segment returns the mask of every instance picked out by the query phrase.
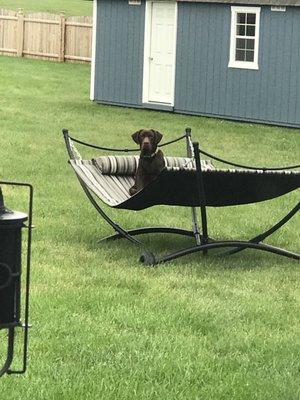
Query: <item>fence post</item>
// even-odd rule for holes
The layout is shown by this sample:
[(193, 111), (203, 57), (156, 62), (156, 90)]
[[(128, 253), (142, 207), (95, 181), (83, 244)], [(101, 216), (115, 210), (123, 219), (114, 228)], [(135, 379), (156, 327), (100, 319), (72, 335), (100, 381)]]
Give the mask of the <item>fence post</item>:
[(18, 16), (17, 25), (17, 56), (22, 57), (23, 55), (24, 36), (24, 15), (22, 9), (20, 9), (19, 8), (17, 18)]
[(66, 19), (64, 13), (61, 13), (60, 16), (60, 31), (59, 50), (59, 60), (60, 62), (64, 62), (65, 60), (65, 39), (66, 23)]

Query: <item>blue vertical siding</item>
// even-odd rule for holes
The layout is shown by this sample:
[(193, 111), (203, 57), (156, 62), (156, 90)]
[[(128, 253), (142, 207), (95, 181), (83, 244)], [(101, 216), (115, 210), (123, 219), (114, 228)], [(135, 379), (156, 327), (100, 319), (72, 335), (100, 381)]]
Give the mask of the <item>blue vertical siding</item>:
[[(227, 4), (189, 3), (178, 3), (178, 18), (175, 93), (174, 111), (178, 112), (221, 117), (300, 127), (300, 7), (287, 7), (286, 12), (272, 12), (269, 6), (261, 6), (258, 70), (251, 70), (228, 68), (230, 43), (231, 6)], [(138, 107), (142, 107), (143, 67), (145, 10), (145, 0), (141, 6), (130, 6), (127, 0), (98, 0), (95, 82), (95, 100), (101, 102)]]
[(145, 7), (144, 3), (140, 6), (130, 6), (126, 0), (102, 0), (97, 3), (98, 11), (96, 50), (95, 85), (95, 99), (102, 102), (136, 106), (141, 104), (142, 98), (143, 62), (144, 32), (144, 23)]
[(235, 119), (240, 119), (295, 126), (300, 126), (300, 7), (287, 7), (287, 12), (272, 12), (269, 7), (261, 7), (259, 54), (259, 70), (248, 70), (232, 68), (228, 68), (230, 41), (231, 7), (223, 4), (187, 3), (178, 3), (178, 22), (175, 100), (175, 111), (207, 115), (222, 116)]

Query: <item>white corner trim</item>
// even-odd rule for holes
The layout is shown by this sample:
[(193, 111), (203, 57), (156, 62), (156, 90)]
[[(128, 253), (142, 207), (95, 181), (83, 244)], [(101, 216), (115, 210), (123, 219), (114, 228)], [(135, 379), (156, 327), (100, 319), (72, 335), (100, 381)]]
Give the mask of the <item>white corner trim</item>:
[[(231, 6), (231, 23), (230, 46), (230, 50), (228, 67), (231, 68), (250, 69), (257, 70), (259, 69), (258, 60), (259, 47), (260, 25), (260, 17), (261, 7), (255, 7)], [(255, 33), (254, 40), (255, 38), (254, 55), (254, 62), (240, 61), (235, 61), (236, 41), (236, 17), (238, 12), (243, 13), (256, 13)]]
[(92, 40), (92, 53), (91, 66), (90, 87), (90, 100), (95, 100), (95, 80), (96, 60), (96, 54), (97, 30), (98, 8), (97, 4), (98, 0), (93, 0), (93, 19)]

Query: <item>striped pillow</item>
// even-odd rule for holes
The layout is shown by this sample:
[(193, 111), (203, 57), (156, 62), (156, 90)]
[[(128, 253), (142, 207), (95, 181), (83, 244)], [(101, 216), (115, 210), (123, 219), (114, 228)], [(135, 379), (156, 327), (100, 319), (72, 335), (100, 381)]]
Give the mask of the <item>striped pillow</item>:
[[(139, 160), (139, 156), (102, 156), (92, 160), (93, 164), (100, 170), (103, 175), (134, 175), (137, 169)], [(165, 166), (169, 169), (179, 169), (195, 170), (195, 161), (190, 158), (182, 157), (165, 157)], [(201, 165), (204, 170), (210, 170), (214, 169), (213, 164), (208, 160), (201, 160)]]
[[(165, 161), (167, 169), (178, 169), (178, 170), (182, 169), (191, 170), (195, 170), (196, 168), (194, 159), (189, 158), (185, 157), (165, 157)], [(215, 168), (214, 167), (210, 160), (201, 160), (201, 166), (202, 170), (212, 170)]]
[(139, 156), (102, 156), (92, 160), (94, 165), (96, 165), (100, 170), (102, 174), (107, 175), (134, 175), (137, 169), (139, 160)]

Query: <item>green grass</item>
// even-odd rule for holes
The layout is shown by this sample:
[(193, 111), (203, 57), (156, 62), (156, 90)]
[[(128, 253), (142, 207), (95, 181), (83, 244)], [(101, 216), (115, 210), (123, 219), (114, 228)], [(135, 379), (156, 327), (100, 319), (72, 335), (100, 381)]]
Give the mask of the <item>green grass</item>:
[[(111, 146), (132, 146), (130, 134), (141, 127), (153, 127), (164, 133), (166, 141), (177, 136), (189, 125), (204, 148), (226, 158), (253, 164), (276, 165), (296, 163), (300, 149), (299, 130), (238, 123), (205, 118), (97, 105), (89, 101), (89, 67), (85, 65), (65, 64), (0, 57), (0, 178), (31, 182), (35, 188), (33, 260), (32, 274), (30, 357), (28, 373), (20, 377), (4, 377), (0, 380), (1, 398), (8, 400), (78, 400), (130, 400), (225, 400), (299, 400), (299, 265), (294, 261), (250, 250), (229, 258), (190, 256), (156, 268), (145, 268), (138, 263), (139, 249), (123, 241), (100, 245), (97, 240), (111, 232), (86, 199), (69, 165), (60, 130), (65, 127), (84, 140)], [(208, 216), (212, 236), (228, 238), (249, 237), (287, 212), (298, 200), (297, 192), (293, 192), (282, 198), (249, 206), (209, 209)], [(156, 225), (190, 227), (190, 209), (184, 208), (154, 207), (141, 212), (110, 210), (110, 214), (122, 224), (130, 226)], [(299, 216), (269, 240), (273, 244), (299, 251)], [(187, 244), (188, 240), (162, 236), (149, 238), (146, 244), (156, 252), (164, 252)], [(26, 208), (26, 198), (21, 190), (5, 188), (7, 205), (21, 210)], [(180, 142), (166, 150), (167, 154), (185, 154), (184, 144)]]
[(23, 9), (23, 11), (46, 12), (53, 13), (57, 13), (64, 12), (68, 15), (92, 16), (92, 1), (84, 0), (24, 0), (0, 0), (0, 9), (2, 8), (10, 10), (14, 10)]

